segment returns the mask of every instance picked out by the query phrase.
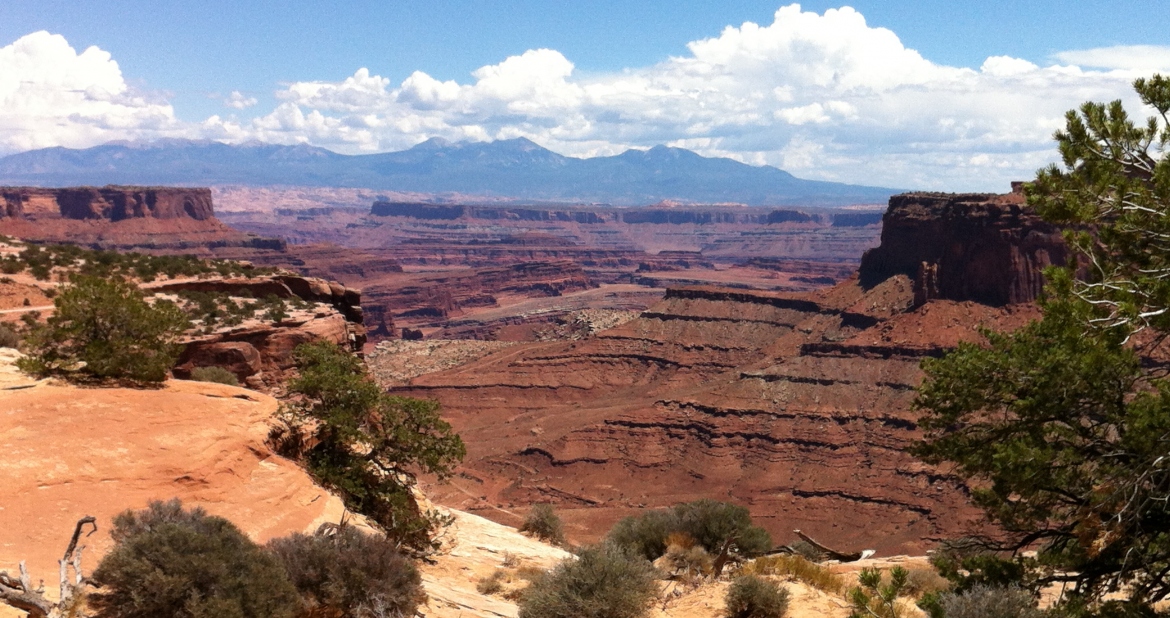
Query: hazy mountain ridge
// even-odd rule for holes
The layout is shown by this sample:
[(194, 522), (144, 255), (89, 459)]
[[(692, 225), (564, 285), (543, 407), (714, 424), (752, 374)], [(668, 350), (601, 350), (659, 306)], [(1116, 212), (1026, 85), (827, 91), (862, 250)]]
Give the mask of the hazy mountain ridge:
[(648, 150), (630, 150), (615, 156), (580, 159), (559, 155), (522, 137), (508, 141), (451, 143), (435, 138), (404, 151), (365, 155), (344, 155), (308, 145), (285, 146), (256, 143), (232, 145), (209, 141), (165, 140), (149, 143), (114, 143), (78, 150), (55, 147), (0, 157), (0, 183), (48, 186), (122, 184), (207, 185), (282, 185), (371, 188), (380, 190), (506, 196), (524, 200), (580, 201), (629, 205), (647, 204), (667, 199), (705, 203), (736, 202), (754, 205), (790, 205), (833, 206), (864, 203), (883, 203), (897, 190), (801, 179), (772, 166), (755, 167), (725, 158), (707, 158), (685, 149), (657, 146)]

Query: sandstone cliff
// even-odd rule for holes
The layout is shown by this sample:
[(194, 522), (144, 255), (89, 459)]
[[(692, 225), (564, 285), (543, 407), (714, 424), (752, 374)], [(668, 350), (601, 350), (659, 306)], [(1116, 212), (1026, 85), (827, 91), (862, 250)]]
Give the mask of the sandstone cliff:
[(226, 279), (220, 278), (167, 281), (144, 285), (151, 293), (166, 295), (184, 291), (207, 292), (261, 298), (272, 296), (283, 299), (299, 299), (308, 303), (304, 309), (292, 309), (288, 316), (278, 322), (252, 319), (235, 326), (220, 327), (211, 332), (193, 333), (185, 338), (186, 346), (172, 371), (176, 378), (189, 378), (194, 368), (217, 365), (231, 371), (241, 382), (255, 388), (275, 388), (282, 384), (294, 366), (293, 351), (299, 344), (317, 341), (330, 341), (360, 353), (366, 340), (360, 290), (345, 287), (335, 281), (287, 275), (276, 275), (271, 277)]
[(56, 242), (87, 245), (113, 249), (190, 250), (230, 246), (272, 250), (284, 248), (283, 241), (241, 233), (215, 219), (210, 188), (108, 186), (99, 187), (42, 188), (36, 187), (0, 187), (0, 233), (42, 242)]
[(871, 287), (899, 273), (914, 278), (917, 284), (918, 302), (936, 298), (960, 301), (969, 300), (995, 306), (1033, 301), (1043, 288), (1042, 269), (1050, 265), (1066, 263), (1069, 253), (1058, 228), (1044, 221), (1025, 204), (1021, 192), (1004, 195), (969, 194), (909, 193), (892, 197), (884, 218), (880, 246), (865, 253), (859, 270), (861, 285)]

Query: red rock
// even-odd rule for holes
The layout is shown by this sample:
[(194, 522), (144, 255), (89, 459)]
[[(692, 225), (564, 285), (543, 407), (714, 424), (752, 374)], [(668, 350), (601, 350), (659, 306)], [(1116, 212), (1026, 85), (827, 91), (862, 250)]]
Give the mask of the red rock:
[(1043, 288), (1042, 269), (1050, 265), (1066, 263), (1069, 255), (1059, 228), (1044, 221), (1023, 203), (1022, 195), (911, 193), (892, 197), (883, 222), (881, 245), (865, 253), (860, 270), (862, 286), (871, 286), (899, 273), (919, 280), (921, 299), (936, 298), (960, 301), (971, 300), (995, 306), (1033, 301)]
[(218, 366), (230, 371), (242, 382), (262, 370), (263, 360), (259, 351), (250, 343), (242, 342), (218, 341), (216, 342), (198, 342), (187, 345), (173, 370), (175, 377), (182, 379), (189, 379), (192, 371), (199, 367)]

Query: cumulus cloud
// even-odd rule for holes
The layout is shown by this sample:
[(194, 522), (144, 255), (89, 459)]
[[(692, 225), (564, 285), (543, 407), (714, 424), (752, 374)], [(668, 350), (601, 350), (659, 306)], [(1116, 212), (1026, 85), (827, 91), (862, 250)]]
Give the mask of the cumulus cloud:
[[(1147, 46), (1068, 51), (1054, 55), (1047, 67), (1026, 59), (993, 54), (978, 69), (941, 65), (906, 47), (893, 31), (870, 26), (862, 14), (848, 7), (815, 14), (794, 4), (778, 8), (770, 25), (750, 23), (725, 28), (716, 36), (688, 43), (686, 53), (654, 65), (601, 74), (580, 75), (570, 59), (554, 49), (535, 49), (477, 69), (466, 82), (437, 80), (420, 69), (398, 83), (362, 67), (341, 81), (292, 82), (277, 92), (278, 106), (247, 119), (213, 117), (184, 129), (207, 138), (228, 141), (258, 140), (284, 144), (308, 143), (351, 154), (403, 149), (435, 136), (453, 140), (495, 140), (524, 136), (567, 156), (596, 156), (665, 143), (755, 164), (772, 164), (804, 177), (906, 188), (1005, 190), (1010, 180), (1031, 177), (1037, 168), (1057, 158), (1051, 134), (1063, 125), (1063, 113), (1083, 101), (1122, 98), (1137, 110), (1129, 82), (1154, 70), (1170, 70), (1170, 47)], [(169, 107), (132, 104), (116, 64), (103, 52), (92, 48), (77, 56), (60, 38), (38, 33), (39, 46), (68, 49), (69, 65), (90, 62), (105, 70), (77, 72), (91, 77), (66, 89), (31, 74), (38, 90), (109, 110), (104, 125), (141, 128), (173, 122)], [(71, 117), (82, 103), (41, 103), (63, 128), (36, 143), (84, 142)], [(15, 45), (0, 52), (0, 98), (11, 89), (7, 56)], [(17, 119), (2, 126), (18, 126), (26, 116), (14, 116), (7, 98), (0, 112)], [(0, 146), (15, 147), (14, 137), (4, 133)]]
[(717, 36), (688, 43), (687, 54), (650, 66), (608, 74), (578, 75), (571, 61), (555, 50), (535, 49), (474, 71), (470, 82), (440, 81), (419, 70), (397, 85), (362, 68), (341, 82), (297, 82), (278, 94), (283, 103), (271, 113), (231, 130), (263, 140), (287, 143), (306, 141), (346, 152), (370, 152), (406, 148), (427, 138), (489, 140), (524, 136), (566, 155), (592, 156), (665, 143), (687, 147), (709, 156), (728, 156), (753, 164), (773, 164), (805, 177), (902, 187), (1000, 190), (1056, 158), (1051, 134), (1062, 125), (1063, 112), (1085, 100), (1126, 97), (1133, 77), (1155, 65), (1161, 48), (1143, 49), (1144, 62), (1122, 62), (1125, 52), (1094, 50), (1057, 54), (1056, 63), (1043, 67), (1022, 58), (991, 56), (977, 69), (940, 65), (905, 46), (893, 31), (870, 26), (860, 12), (847, 7), (817, 14), (795, 4), (779, 8), (771, 24), (728, 26)]
[(136, 139), (180, 135), (182, 131), (170, 105), (152, 101), (128, 87), (117, 64), (108, 53), (94, 46), (78, 54), (62, 36), (42, 31), (27, 35), (0, 49), (0, 152), (8, 153), (52, 146), (86, 147), (117, 139)]
[(238, 91), (233, 91), (229, 96), (224, 98), (224, 105), (230, 108), (240, 110), (246, 109), (257, 104), (258, 100), (254, 97), (247, 96)]

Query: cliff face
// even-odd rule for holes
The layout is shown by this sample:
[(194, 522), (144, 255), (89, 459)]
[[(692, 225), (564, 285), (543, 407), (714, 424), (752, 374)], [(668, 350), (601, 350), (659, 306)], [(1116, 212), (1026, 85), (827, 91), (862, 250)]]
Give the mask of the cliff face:
[(1046, 266), (1065, 263), (1069, 254), (1058, 228), (1044, 221), (1024, 204), (1022, 195), (911, 193), (892, 197), (883, 221), (880, 246), (865, 253), (860, 269), (860, 283), (869, 288), (900, 273), (915, 279), (917, 302), (938, 298), (959, 301), (970, 300), (994, 306), (1033, 301), (1041, 291), (1044, 283), (1041, 271)]
[(57, 217), (76, 220), (99, 219), (118, 221), (133, 218), (173, 219), (188, 218), (199, 221), (208, 220), (214, 216), (210, 188), (196, 188), (107, 186), (103, 187), (42, 188), (34, 187), (5, 187), (0, 190), (0, 197), (4, 202), (4, 208), (0, 210), (0, 216), (40, 219)]
[(166, 294), (189, 291), (235, 294), (261, 298), (273, 295), (283, 299), (298, 298), (311, 304), (304, 310), (293, 309), (281, 322), (249, 320), (238, 326), (222, 328), (212, 333), (188, 336), (184, 350), (172, 372), (177, 377), (186, 380), (197, 367), (220, 366), (235, 374), (242, 383), (258, 389), (269, 389), (281, 385), (294, 365), (293, 351), (299, 344), (317, 341), (329, 341), (359, 352), (366, 341), (360, 290), (345, 287), (336, 282), (315, 278), (282, 275), (268, 278), (246, 279), (197, 279), (148, 285), (152, 292)]
[(219, 248), (236, 247), (259, 251), (283, 251), (287, 245), (283, 240), (242, 233), (227, 226), (215, 217), (210, 188), (190, 188), (119, 186), (54, 188), (22, 187), (0, 187), (0, 234), (37, 242), (77, 244), (104, 249), (208, 254)]

